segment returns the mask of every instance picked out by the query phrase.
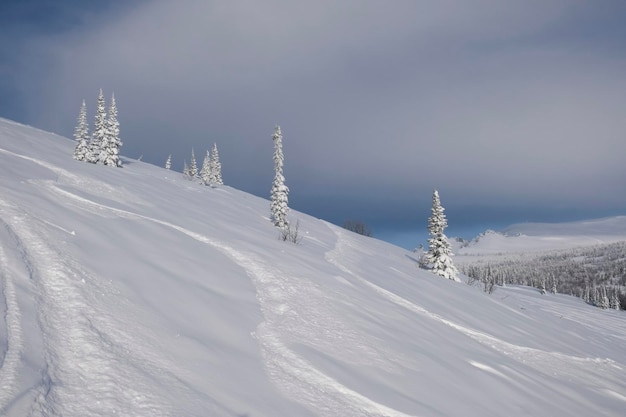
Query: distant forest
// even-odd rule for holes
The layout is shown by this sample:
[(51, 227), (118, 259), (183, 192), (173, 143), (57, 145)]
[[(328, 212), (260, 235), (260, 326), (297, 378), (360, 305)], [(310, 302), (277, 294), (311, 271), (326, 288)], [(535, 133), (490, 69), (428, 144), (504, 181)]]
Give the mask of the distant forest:
[(545, 291), (578, 296), (593, 305), (604, 308), (626, 309), (626, 242), (615, 243), (546, 252), (541, 254), (520, 254), (502, 255), (497, 258), (477, 255), (474, 262), (466, 261), (459, 269), (472, 280), (483, 282), (485, 292), (493, 292), (497, 285), (515, 284), (531, 286)]

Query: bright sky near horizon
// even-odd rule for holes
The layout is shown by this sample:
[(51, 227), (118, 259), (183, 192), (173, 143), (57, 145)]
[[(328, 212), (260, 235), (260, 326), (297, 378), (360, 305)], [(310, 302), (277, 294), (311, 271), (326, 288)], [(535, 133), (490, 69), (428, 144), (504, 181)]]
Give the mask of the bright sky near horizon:
[(534, 0), (521, 2), (441, 0), (398, 0), (393, 3), (369, 0), (299, 2), (238, 0), (101, 2), (28, 0), (0, 4), (0, 116), (71, 137), (82, 98), (86, 100), (91, 121), (99, 88), (116, 95), (124, 155), (162, 166), (169, 153), (179, 171), (194, 147), (197, 156), (217, 142), (226, 184), (268, 198), (273, 173), (271, 136), (275, 124), (280, 124), (284, 133), (285, 172), (292, 207), (338, 224), (350, 218), (368, 223), (376, 236), (411, 249), (424, 241), (432, 191), (438, 189), (449, 220), (448, 235), (470, 238), (483, 230), (525, 221), (562, 221), (625, 214), (626, 144), (626, 5), (625, 1)]

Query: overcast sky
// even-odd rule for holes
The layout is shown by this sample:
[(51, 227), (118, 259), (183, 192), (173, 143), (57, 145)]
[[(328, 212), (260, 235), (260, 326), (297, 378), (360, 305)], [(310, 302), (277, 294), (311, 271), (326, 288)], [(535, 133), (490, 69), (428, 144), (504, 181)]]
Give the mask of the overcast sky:
[(92, 122), (99, 87), (108, 98), (115, 91), (123, 143), (122, 154), (162, 166), (171, 152), (174, 168), (180, 171), (193, 146), (199, 159), (214, 142), (218, 144), (226, 184), (268, 198), (273, 172), (271, 134), (278, 123), (284, 134), (285, 172), (291, 207), (338, 224), (350, 219), (365, 221), (379, 237), (410, 248), (424, 241), (433, 188), (438, 189), (449, 220), (448, 236), (472, 237), (483, 230), (525, 221), (563, 221), (626, 213), (626, 1), (529, 0), (521, 1), (489, 0), (314, 0), (218, 0), (86, 1), (4, 0), (0, 6), (0, 116), (71, 137), (83, 97)]

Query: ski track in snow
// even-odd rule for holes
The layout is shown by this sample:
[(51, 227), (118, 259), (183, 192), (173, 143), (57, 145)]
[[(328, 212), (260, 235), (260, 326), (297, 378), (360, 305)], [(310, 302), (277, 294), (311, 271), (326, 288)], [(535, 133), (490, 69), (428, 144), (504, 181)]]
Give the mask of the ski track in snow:
[(122, 356), (112, 348), (113, 344), (103, 337), (104, 333), (97, 331), (93, 323), (105, 321), (103, 317), (94, 317), (93, 307), (82, 294), (80, 287), (82, 271), (75, 270), (67, 257), (56, 252), (46, 244), (46, 239), (35, 232), (38, 221), (5, 202), (0, 201), (0, 208), (2, 216), (17, 238), (28, 271), (37, 291), (38, 320), (44, 343), (45, 369), (39, 396), (35, 400), (30, 416), (83, 416), (87, 415), (164, 416), (172, 415), (169, 404), (150, 392), (149, 385), (142, 386), (142, 378), (132, 372), (146, 372), (144, 367), (139, 371), (130, 366), (131, 358)]
[[(609, 396), (615, 397), (613, 388), (619, 391), (621, 386), (620, 382), (623, 377), (624, 366), (608, 358), (596, 358), (580, 357), (557, 352), (548, 351), (512, 344), (488, 334), (459, 324), (447, 319), (370, 282), (349, 270), (337, 260), (342, 259), (342, 254), (350, 245), (349, 241), (344, 232), (337, 230), (336, 234), (338, 239), (335, 248), (326, 254), (326, 259), (335, 265), (341, 270), (359, 281), (390, 301), (413, 312), (446, 325), (460, 332), (486, 346), (550, 376), (559, 375), (591, 389)], [(472, 365), (485, 370), (485, 365), (470, 361)]]
[[(296, 401), (314, 410), (321, 416), (333, 417), (340, 415), (347, 417), (411, 417), (411, 416), (376, 402), (348, 388), (319, 370), (288, 347), (282, 340), (283, 330), (297, 331), (296, 326), (291, 326), (287, 329), (281, 326), (289, 312), (297, 315), (302, 306), (300, 302), (310, 297), (315, 292), (315, 287), (302, 288), (305, 284), (302, 280), (291, 277), (253, 254), (244, 253), (218, 241), (172, 223), (129, 211), (104, 205), (74, 194), (48, 182), (48, 189), (74, 201), (80, 208), (96, 213), (109, 212), (123, 218), (146, 220), (178, 231), (200, 242), (210, 245), (225, 254), (246, 271), (255, 285), (264, 320), (257, 328), (254, 335), (259, 342), (267, 371), (272, 381), (282, 390), (286, 397)], [(310, 314), (317, 307), (313, 304), (310, 309), (304, 309), (303, 314)], [(298, 323), (307, 322), (311, 317), (305, 316)], [(342, 338), (341, 333), (337, 330), (336, 338)], [(301, 297), (293, 298), (298, 291)]]
[(21, 316), (13, 281), (9, 271), (8, 261), (2, 246), (0, 246), (0, 283), (3, 295), (5, 306), (4, 318), (6, 329), (7, 344), (0, 365), (0, 415), (5, 411), (16, 393), (18, 373), (20, 365), (20, 361), (23, 345), (21, 321)]
[[(24, 333), (24, 329), (40, 329), (35, 288), (32, 281), (33, 272), (20, 238), (4, 218), (0, 215), (1, 233), (5, 235), (3, 242), (13, 242), (12, 246), (3, 250), (4, 290), (6, 305), (5, 321), (11, 330), (7, 333), (7, 351), (0, 372), (3, 385), (0, 394), (0, 413), (17, 410), (30, 416), (52, 415), (45, 414), (46, 408), (42, 400), (49, 390), (49, 380), (48, 367), (43, 357), (43, 335), (30, 332)], [(7, 203), (0, 199), (0, 214), (6, 214)], [(20, 294), (14, 283), (19, 281), (23, 288)], [(21, 307), (25, 307), (24, 313)]]

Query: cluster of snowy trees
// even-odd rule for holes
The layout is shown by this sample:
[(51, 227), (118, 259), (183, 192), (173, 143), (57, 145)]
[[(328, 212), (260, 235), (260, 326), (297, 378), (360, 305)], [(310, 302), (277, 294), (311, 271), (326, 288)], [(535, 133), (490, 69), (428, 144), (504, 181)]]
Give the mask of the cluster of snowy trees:
[(97, 101), (97, 106), (93, 130), (91, 136), (89, 133), (89, 127), (87, 121), (87, 112), (85, 100), (83, 100), (80, 110), (77, 124), (74, 135), (77, 142), (73, 156), (76, 160), (116, 167), (122, 167), (122, 162), (118, 153), (123, 143), (119, 137), (119, 123), (117, 117), (118, 113), (114, 93), (112, 96), (109, 109), (107, 114), (106, 105), (102, 89), (100, 89)]
[(353, 220), (348, 220), (341, 226), (345, 229), (364, 236), (371, 237), (372, 233), (371, 229), (364, 222)]
[[(217, 146), (214, 142), (211, 152), (207, 149), (201, 168), (199, 169), (193, 148), (191, 152), (190, 165), (184, 160), (183, 175), (190, 180), (198, 179), (203, 185), (214, 187), (224, 184), (222, 176), (222, 170)], [(171, 169), (171, 155), (169, 155), (166, 161), (165, 166), (166, 169)]]
[(483, 260), (479, 255), (475, 261), (461, 266), (461, 271), (471, 279), (483, 282), (486, 286), (514, 284), (536, 287), (542, 291), (572, 295), (580, 297), (590, 304), (605, 308), (626, 308), (626, 242), (615, 243), (568, 249), (533, 255), (511, 256), (500, 259)]
[(447, 219), (444, 213), (444, 209), (440, 201), (439, 192), (435, 190), (432, 197), (431, 215), (428, 220), (428, 229), (430, 238), (428, 239), (429, 249), (420, 259), (420, 265), (429, 269), (436, 275), (459, 282), (458, 271), (452, 261), (452, 253), (451, 246), (447, 237), (444, 232), (447, 226)]
[(605, 309), (612, 309), (619, 310), (623, 308), (626, 309), (626, 304), (624, 304), (622, 300), (623, 296), (618, 286), (611, 287), (603, 286), (591, 288), (587, 285), (581, 297), (586, 303)]

